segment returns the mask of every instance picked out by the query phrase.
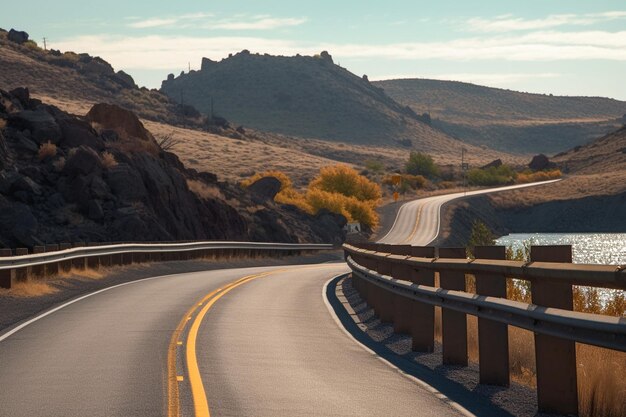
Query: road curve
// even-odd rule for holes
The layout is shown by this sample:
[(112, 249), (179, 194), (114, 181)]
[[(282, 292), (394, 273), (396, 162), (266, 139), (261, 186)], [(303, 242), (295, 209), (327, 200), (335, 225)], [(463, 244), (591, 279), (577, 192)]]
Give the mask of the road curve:
[[(318, 415), (323, 416), (404, 415), (457, 415), (456, 410), (362, 349), (340, 329), (329, 313), (322, 297), (322, 287), (331, 278), (348, 270), (344, 263), (288, 267), (235, 269), (157, 277), (113, 288), (80, 300), (34, 322), (8, 337), (0, 336), (0, 416), (148, 416), (167, 415), (171, 410), (172, 394), (169, 389), (171, 368), (169, 353), (174, 345), (174, 369), (180, 415), (189, 416), (198, 410), (193, 390), (192, 361), (187, 353), (193, 345), (203, 392), (212, 416), (275, 416)], [(255, 278), (227, 291), (227, 284), (247, 276)], [(209, 299), (205, 295), (219, 289), (222, 296)], [(189, 342), (195, 327), (195, 343)]]
[(544, 185), (552, 183), (560, 180), (554, 180), (509, 186), (449, 194), (424, 198), (411, 201), (404, 204), (400, 207), (393, 225), (387, 234), (378, 241), (378, 243), (393, 244), (409, 244), (417, 246), (426, 246), (435, 240), (439, 236), (441, 208), (444, 204), (453, 200), (485, 194)]

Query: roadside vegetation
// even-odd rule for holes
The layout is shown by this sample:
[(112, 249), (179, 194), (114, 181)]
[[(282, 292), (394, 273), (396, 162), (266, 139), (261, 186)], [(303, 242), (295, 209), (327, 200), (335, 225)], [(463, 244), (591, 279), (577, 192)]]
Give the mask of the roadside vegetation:
[(240, 183), (244, 188), (264, 177), (276, 177), (281, 183), (281, 188), (275, 199), (276, 203), (293, 205), (312, 215), (324, 210), (343, 215), (350, 222), (357, 222), (372, 229), (378, 226), (379, 218), (375, 209), (380, 203), (382, 195), (380, 186), (346, 165), (340, 164), (321, 168), (318, 175), (309, 183), (307, 188), (303, 190), (296, 189), (288, 175), (280, 171), (275, 170), (258, 173)]
[[(623, 376), (626, 372), (626, 353), (577, 343), (578, 381), (580, 415), (585, 417), (597, 416), (602, 417), (626, 416), (626, 392), (623, 388)], [(511, 375), (512, 380), (532, 387), (536, 387), (536, 369), (533, 333), (513, 326), (509, 326), (509, 336)], [(626, 299), (624, 291), (599, 289), (591, 287), (573, 286), (574, 311), (621, 317), (626, 317)], [(472, 257), (474, 246), (490, 245), (495, 243), (495, 234), (483, 223), (478, 221), (473, 224), (471, 236), (467, 245), (468, 256)], [(531, 304), (531, 285), (529, 281), (513, 279), (507, 279), (507, 299)], [(472, 361), (478, 361), (478, 341), (477, 318), (468, 316), (468, 353)], [(528, 241), (521, 248), (506, 247), (506, 259), (529, 262), (532, 241)], [(475, 292), (475, 277), (467, 274), (466, 279), (468, 292)], [(441, 329), (439, 323), (435, 329)]]

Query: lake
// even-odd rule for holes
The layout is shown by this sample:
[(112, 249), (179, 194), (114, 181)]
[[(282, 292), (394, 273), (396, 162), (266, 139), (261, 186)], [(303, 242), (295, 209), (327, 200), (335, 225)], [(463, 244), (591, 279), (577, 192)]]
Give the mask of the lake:
[(515, 249), (523, 247), (524, 243), (530, 241), (532, 245), (572, 245), (572, 254), (574, 263), (590, 264), (602, 264), (621, 265), (626, 264), (626, 233), (533, 233), (529, 234), (519, 233), (515, 233), (500, 238), (495, 241), (497, 245), (511, 246)]

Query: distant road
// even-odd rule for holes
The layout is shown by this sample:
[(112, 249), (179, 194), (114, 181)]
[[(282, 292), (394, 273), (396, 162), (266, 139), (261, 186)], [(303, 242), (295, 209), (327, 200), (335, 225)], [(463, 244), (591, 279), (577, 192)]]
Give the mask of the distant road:
[(548, 181), (539, 182), (509, 186), (471, 191), (465, 193), (461, 192), (452, 194), (430, 197), (414, 200), (403, 204), (397, 214), (395, 222), (388, 233), (378, 241), (378, 243), (395, 244), (409, 244), (419, 246), (426, 246), (435, 240), (439, 236), (440, 226), (441, 208), (443, 204), (447, 203), (453, 200), (479, 195), (523, 188), (539, 186), (552, 183), (561, 180), (557, 179)]

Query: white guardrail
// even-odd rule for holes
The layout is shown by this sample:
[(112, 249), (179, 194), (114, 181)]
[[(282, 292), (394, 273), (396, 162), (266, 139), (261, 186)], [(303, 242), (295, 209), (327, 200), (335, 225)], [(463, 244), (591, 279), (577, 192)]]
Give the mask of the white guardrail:
[(306, 244), (216, 241), (201, 241), (199, 242), (171, 243), (131, 243), (90, 246), (81, 246), (38, 253), (10, 256), (0, 256), (0, 287), (9, 288), (17, 281), (27, 280), (32, 277), (41, 277), (54, 275), (63, 270), (68, 270), (73, 267), (79, 269), (144, 262), (193, 259), (209, 257), (260, 256), (272, 256), (291, 255), (315, 251), (331, 250), (335, 247), (330, 244)]

